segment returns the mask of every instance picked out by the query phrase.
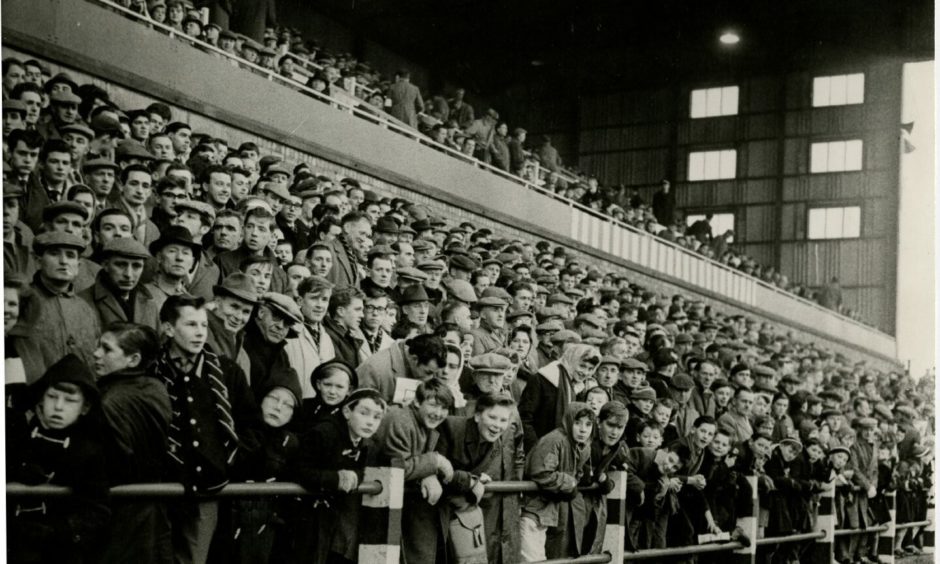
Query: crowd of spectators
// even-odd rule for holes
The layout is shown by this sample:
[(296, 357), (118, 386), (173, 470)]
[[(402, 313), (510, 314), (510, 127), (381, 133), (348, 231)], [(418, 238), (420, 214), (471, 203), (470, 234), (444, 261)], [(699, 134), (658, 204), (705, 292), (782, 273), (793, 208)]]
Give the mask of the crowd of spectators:
[[(60, 500), (15, 499), (8, 505), (8, 552), (11, 562), (79, 561), (84, 562), (355, 562), (359, 498), (354, 492), (368, 464), (400, 465), (408, 485), (400, 546), (407, 562), (444, 562), (472, 551), (454, 532), (453, 522), (483, 526), (487, 561), (509, 563), (600, 552), (603, 541), (609, 471), (628, 472), (627, 544), (631, 550), (692, 544), (704, 533), (753, 542), (735, 526), (740, 507), (751, 499), (747, 476), (757, 475), (764, 535), (773, 536), (812, 529), (819, 493), (834, 488), (839, 528), (855, 528), (886, 521), (885, 492), (898, 491), (898, 521), (923, 519), (932, 472), (933, 381), (875, 368), (753, 317), (728, 313), (694, 298), (656, 293), (621, 271), (606, 271), (547, 241), (507, 238), (468, 221), (456, 222), (406, 199), (385, 197), (361, 182), (262, 154), (257, 144), (200, 135), (163, 103), (124, 109), (105, 90), (47, 70), (38, 61), (3, 60), (4, 325), (6, 349), (7, 480), (69, 486), (75, 495)], [(232, 482), (295, 481), (322, 497), (219, 501), (207, 496)], [(191, 495), (175, 501), (108, 500), (109, 485), (180, 482)], [(839, 539), (839, 562), (877, 561), (877, 543), (865, 536)], [(488, 495), (487, 482), (520, 479), (536, 481), (539, 491), (522, 495)], [(799, 562), (807, 544), (759, 547), (765, 561)], [(921, 534), (915, 527), (897, 539), (902, 553), (920, 552)]]
[(250, 8), (238, 9), (239, 2), (202, 2), (202, 11), (186, 1), (142, 0), (117, 0), (120, 4), (190, 37), (209, 43), (230, 54), (277, 73), (287, 80), (299, 81), (317, 92), (353, 104), (366, 111), (384, 115), (421, 132), (440, 145), (461, 154), (461, 158), (483, 162), (558, 195), (580, 203), (603, 215), (665, 240), (800, 297), (813, 301), (858, 321), (863, 321), (859, 311), (841, 303), (832, 307), (825, 302), (827, 286), (814, 287), (792, 280), (772, 266), (761, 264), (735, 244), (733, 230), (712, 234), (711, 217), (690, 224), (676, 204), (670, 181), (665, 179), (648, 204), (637, 189), (618, 185), (602, 186), (595, 175), (564, 164), (550, 137), (542, 134), (531, 141), (525, 128), (512, 126), (493, 107), (481, 112), (466, 100), (466, 90), (456, 89), (452, 96), (424, 94), (410, 80), (410, 72), (401, 69), (391, 78), (348, 53), (330, 53), (314, 39), (305, 38), (297, 29), (278, 26), (272, 2), (251, 3)]

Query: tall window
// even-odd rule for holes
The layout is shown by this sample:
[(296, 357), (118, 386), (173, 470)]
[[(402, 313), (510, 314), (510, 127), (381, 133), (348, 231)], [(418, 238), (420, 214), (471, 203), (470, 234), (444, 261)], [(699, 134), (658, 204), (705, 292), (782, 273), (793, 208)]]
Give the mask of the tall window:
[(691, 118), (703, 118), (719, 116), (738, 115), (739, 87), (734, 86), (693, 90), (691, 94)]
[[(733, 213), (717, 213), (712, 215), (712, 219), (708, 222), (711, 227), (713, 236), (718, 236), (730, 231), (734, 231), (735, 226)], [(691, 214), (686, 217), (686, 228), (690, 227), (695, 223), (701, 220), (707, 220), (706, 214)], [(728, 242), (733, 242), (733, 236)]]
[(810, 208), (808, 219), (808, 239), (829, 239), (856, 238), (860, 237), (860, 206), (838, 207)]
[(838, 141), (811, 143), (811, 173), (817, 173), (855, 171), (862, 169), (863, 140), (849, 140), (845, 141)]
[(813, 106), (818, 107), (848, 105), (864, 103), (864, 73), (855, 74), (815, 77), (813, 84)]
[(736, 150), (725, 150), (694, 152), (689, 153), (688, 181), (700, 181), (736, 178)]

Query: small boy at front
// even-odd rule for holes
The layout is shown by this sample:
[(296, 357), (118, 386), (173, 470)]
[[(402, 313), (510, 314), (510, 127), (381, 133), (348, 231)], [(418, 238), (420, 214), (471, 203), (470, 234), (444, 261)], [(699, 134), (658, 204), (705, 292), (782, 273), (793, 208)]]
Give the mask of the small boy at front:
[(44, 499), (36, 497), (10, 499), (7, 507), (8, 537), (8, 561), (17, 563), (74, 562), (91, 562), (102, 536), (106, 531), (110, 511), (107, 505), (108, 481), (100, 430), (94, 424), (94, 412), (100, 408), (98, 391), (91, 370), (74, 354), (68, 354), (52, 366), (29, 390), (33, 407), (20, 418), (10, 421), (7, 431), (7, 481), (33, 485), (55, 485), (73, 488), (73, 495), (63, 498)]
[[(595, 414), (586, 403), (572, 402), (566, 407), (561, 426), (539, 439), (527, 457), (524, 478), (535, 481), (539, 486), (539, 492), (525, 495), (520, 522), (521, 556), (524, 562), (535, 562), (553, 558), (576, 556), (581, 548), (577, 546), (582, 532), (572, 528), (575, 518), (572, 502), (578, 495), (577, 487), (590, 456), (590, 446), (595, 420)], [(582, 522), (586, 520), (586, 515), (580, 515)], [(570, 538), (572, 532), (576, 538)], [(582, 504), (580, 510), (585, 511)]]

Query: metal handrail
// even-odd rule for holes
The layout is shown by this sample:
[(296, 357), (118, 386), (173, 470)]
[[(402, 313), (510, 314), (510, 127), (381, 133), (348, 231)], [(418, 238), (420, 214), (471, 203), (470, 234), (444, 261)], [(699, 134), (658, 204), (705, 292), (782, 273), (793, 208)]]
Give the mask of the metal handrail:
[(895, 530), (904, 529), (914, 528), (919, 527), (924, 527), (930, 525), (932, 522), (928, 520), (918, 521), (903, 523), (897, 523), (895, 526)]
[(767, 537), (759, 539), (755, 543), (757, 546), (782, 544), (825, 538), (827, 532), (823, 531), (816, 531), (814, 532), (803, 533), (774, 537)]
[(890, 529), (890, 525), (880, 525), (865, 528), (853, 529), (836, 529), (834, 532), (834, 536), (838, 537), (845, 536), (851, 536), (867, 534), (879, 532), (884, 532)]
[[(217, 492), (210, 494), (198, 494), (202, 497), (250, 497), (288, 495), (293, 496), (323, 496), (335, 492), (312, 492), (295, 483), (285, 482), (276, 482), (258, 483), (247, 482), (243, 483), (230, 483)], [(144, 484), (131, 484), (112, 487), (109, 491), (111, 497), (120, 498), (173, 498), (191, 494), (181, 483), (146, 483)], [(64, 486), (44, 485), (27, 485), (19, 483), (7, 483), (6, 488), (7, 496), (18, 497), (65, 497), (72, 494), (72, 489)], [(377, 495), (383, 492), (383, 485), (376, 480), (358, 484), (354, 493), (368, 495)]]
[(691, 545), (682, 547), (659, 549), (650, 549), (624, 554), (624, 561), (633, 561), (689, 555), (694, 555), (706, 553), (727, 552), (733, 551), (745, 548), (743, 544), (738, 541), (728, 542), (729, 543), (700, 545)]
[(612, 561), (612, 557), (608, 552), (603, 554), (591, 555), (586, 555), (578, 557), (552, 559), (538, 562), (534, 564), (605, 564)]
[(602, 214), (575, 201), (545, 189), (523, 178), (461, 153), (450, 147), (436, 142), (404, 124), (400, 125), (386, 116), (362, 110), (358, 107), (315, 91), (304, 84), (282, 76), (277, 72), (247, 61), (224, 51), (217, 47), (199, 39), (187, 35), (173, 28), (152, 20), (146, 16), (119, 5), (110, 0), (88, 0), (107, 7), (143, 24), (228, 59), (265, 76), (271, 81), (282, 83), (326, 103), (340, 107), (358, 117), (380, 122), (383, 126), (418, 142), (465, 161), (472, 160), (472, 166), (485, 169), (492, 173), (586, 212), (612, 224), (657, 241), (693, 258), (724, 270), (734, 276), (738, 276), (817, 309), (868, 330), (890, 337), (879, 329), (848, 317), (767, 283), (759, 278), (744, 273), (713, 259), (703, 256), (669, 241)]

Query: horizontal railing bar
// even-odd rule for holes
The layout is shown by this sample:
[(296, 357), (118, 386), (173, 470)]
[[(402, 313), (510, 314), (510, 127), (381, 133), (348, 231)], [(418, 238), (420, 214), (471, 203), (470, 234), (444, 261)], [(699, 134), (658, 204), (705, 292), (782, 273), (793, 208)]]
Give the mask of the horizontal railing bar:
[(692, 545), (683, 547), (660, 549), (656, 549), (642, 550), (624, 555), (624, 561), (632, 561), (688, 555), (707, 553), (726, 552), (737, 550), (745, 547), (740, 542), (736, 541), (727, 543), (710, 545)]
[(606, 554), (592, 555), (587, 555), (575, 558), (567, 558), (553, 559), (538, 562), (534, 564), (604, 564), (612, 561), (611, 554)]
[[(301, 496), (323, 496), (335, 492), (312, 492), (295, 483), (285, 482), (272, 482), (268, 483), (230, 483), (219, 491), (212, 494), (198, 494), (207, 497), (249, 497), (282, 495)], [(147, 484), (133, 484), (116, 486), (110, 489), (110, 497), (129, 498), (165, 498), (182, 497), (188, 493), (181, 483), (149, 483)], [(8, 496), (19, 497), (64, 497), (72, 494), (71, 488), (61, 486), (45, 485), (30, 486), (18, 483), (8, 483), (6, 487)], [(376, 495), (381, 493), (383, 489), (380, 482), (370, 481), (359, 485), (354, 492), (359, 494)]]
[(902, 529), (906, 529), (918, 527), (922, 527), (930, 525), (932, 521), (927, 520), (923, 521), (918, 521), (903, 523), (899, 523), (895, 525), (895, 530)]
[(850, 536), (868, 534), (878, 532), (883, 532), (889, 530), (889, 525), (881, 525), (872, 527), (857, 529), (838, 529), (834, 531), (834, 536), (838, 537), (845, 536)]
[(756, 545), (760, 546), (764, 545), (781, 544), (824, 538), (827, 535), (825, 531), (818, 531), (814, 532), (804, 533), (775, 537), (768, 537), (756, 540)]

